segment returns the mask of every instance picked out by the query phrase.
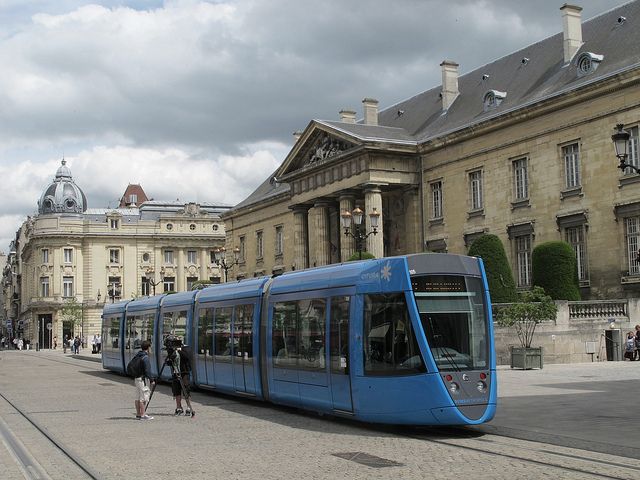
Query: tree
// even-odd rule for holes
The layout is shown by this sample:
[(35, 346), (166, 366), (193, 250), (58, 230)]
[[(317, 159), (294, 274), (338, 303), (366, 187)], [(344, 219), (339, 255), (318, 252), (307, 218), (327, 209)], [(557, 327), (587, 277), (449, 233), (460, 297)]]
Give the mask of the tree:
[(361, 259), (363, 260), (370, 259), (374, 259), (376, 258), (373, 254), (369, 252), (363, 251), (360, 256), (359, 252), (356, 252), (350, 256), (347, 260), (348, 261), (356, 261)]
[(517, 300), (517, 291), (511, 270), (502, 242), (496, 235), (488, 234), (484, 234), (474, 241), (469, 250), (468, 254), (482, 259), (484, 264), (489, 288), (492, 301), (496, 303), (508, 303)]
[(530, 348), (537, 325), (543, 321), (548, 320), (553, 320), (557, 312), (557, 307), (551, 297), (545, 294), (545, 290), (536, 285), (531, 291), (526, 291), (519, 294), (519, 302), (511, 304), (498, 312), (497, 319), (497, 323), (502, 326), (510, 327), (514, 327), (522, 347), (526, 348)]
[(60, 315), (63, 321), (71, 325), (72, 330), (75, 331), (75, 327), (82, 321), (83, 311), (83, 307), (81, 303), (78, 303), (75, 297), (70, 298), (66, 299), (60, 311)]
[(205, 288), (215, 283), (209, 280), (198, 280), (194, 282), (193, 283), (191, 288), (192, 292), (194, 290), (200, 290)]
[(551, 241), (539, 245), (534, 248), (532, 254), (532, 284), (543, 288), (546, 293), (554, 300), (581, 300), (577, 273), (577, 267), (575, 254), (572, 248), (568, 243), (560, 241)]

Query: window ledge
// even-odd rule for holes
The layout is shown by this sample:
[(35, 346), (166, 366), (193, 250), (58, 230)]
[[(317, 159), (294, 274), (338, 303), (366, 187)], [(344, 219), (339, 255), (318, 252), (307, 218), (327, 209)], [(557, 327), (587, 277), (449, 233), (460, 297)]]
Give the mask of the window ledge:
[(517, 200), (511, 202), (511, 209), (513, 210), (521, 208), (530, 208), (530, 203), (528, 198), (525, 199)]
[(619, 188), (621, 188), (627, 185), (636, 184), (636, 183), (640, 183), (640, 175), (635, 173), (631, 173), (633, 174), (627, 174), (619, 178)]
[(640, 275), (623, 275), (621, 278), (621, 284), (640, 284)]
[(561, 191), (560, 194), (561, 200), (565, 199), (566, 198), (579, 196), (581, 197), (584, 195), (582, 191), (582, 186), (579, 186)]
[(480, 208), (482, 209), (473, 210), (468, 212), (468, 218), (480, 217), (484, 217), (485, 213), (484, 212), (484, 208)]
[(434, 218), (429, 220), (429, 224), (430, 226), (443, 225), (444, 223), (444, 218), (442, 217), (437, 217), (439, 218)]

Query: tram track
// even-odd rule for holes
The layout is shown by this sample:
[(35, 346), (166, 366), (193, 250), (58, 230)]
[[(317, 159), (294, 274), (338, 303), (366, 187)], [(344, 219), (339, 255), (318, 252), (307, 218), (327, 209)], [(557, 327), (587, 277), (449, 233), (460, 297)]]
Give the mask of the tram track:
[[(13, 431), (9, 425), (0, 416), (0, 438), (2, 442), (17, 463), (24, 477), (29, 480), (38, 480), (51, 478), (45, 469), (33, 454), (29, 450)], [(43, 426), (4, 394), (0, 392), (0, 398), (16, 413), (37, 431), (50, 444), (67, 459), (70, 464), (74, 465), (82, 471), (88, 479), (101, 480), (102, 477), (89, 466), (82, 457), (65, 445)]]
[[(552, 444), (541, 440), (530, 439), (508, 435), (501, 435), (499, 431), (489, 432), (469, 427), (423, 428), (386, 427), (377, 425), (366, 425), (346, 419), (324, 420), (335, 421), (357, 428), (414, 439), (482, 455), (492, 456), (510, 462), (522, 462), (538, 469), (543, 468), (559, 478), (563, 477), (625, 480), (631, 478), (640, 478), (640, 463), (639, 459), (620, 456), (610, 452), (599, 452), (571, 446), (568, 438), (563, 445)], [(0, 397), (53, 444), (62, 453), (73, 463), (84, 472), (87, 478), (101, 478), (83, 460), (80, 456), (71, 451), (57, 440), (30, 415), (0, 392)], [(101, 365), (79, 357), (72, 359), (63, 358), (59, 359), (38, 357), (42, 360), (77, 367), (79, 364), (92, 370), (101, 371)], [(24, 475), (29, 480), (49, 477)], [(233, 398), (237, 403), (246, 404), (248, 400)], [(272, 404), (263, 404), (262, 408), (273, 408)], [(28, 466), (23, 468), (29, 473)], [(0, 436), (4, 433), (0, 427)], [(250, 405), (257, 405), (252, 400)], [(291, 411), (292, 416), (298, 414)]]

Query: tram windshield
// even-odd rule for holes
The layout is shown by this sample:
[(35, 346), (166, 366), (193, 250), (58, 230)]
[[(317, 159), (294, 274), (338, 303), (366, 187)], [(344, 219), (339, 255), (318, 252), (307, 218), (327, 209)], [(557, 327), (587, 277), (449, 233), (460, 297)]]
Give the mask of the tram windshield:
[(488, 341), (487, 324), (481, 279), (456, 275), (427, 275), (412, 277), (412, 286), (423, 326), (432, 354), (440, 371), (452, 371), (482, 369), (488, 368)]

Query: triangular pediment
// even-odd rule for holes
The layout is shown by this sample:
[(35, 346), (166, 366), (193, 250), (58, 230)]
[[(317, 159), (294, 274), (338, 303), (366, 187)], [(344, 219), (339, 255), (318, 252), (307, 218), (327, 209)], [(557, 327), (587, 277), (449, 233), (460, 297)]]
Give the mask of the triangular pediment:
[(314, 167), (321, 165), (342, 155), (359, 146), (359, 142), (354, 139), (351, 141), (343, 137), (320, 128), (312, 122), (298, 141), (279, 170), (277, 176), (280, 177), (291, 174), (297, 171), (307, 170)]

